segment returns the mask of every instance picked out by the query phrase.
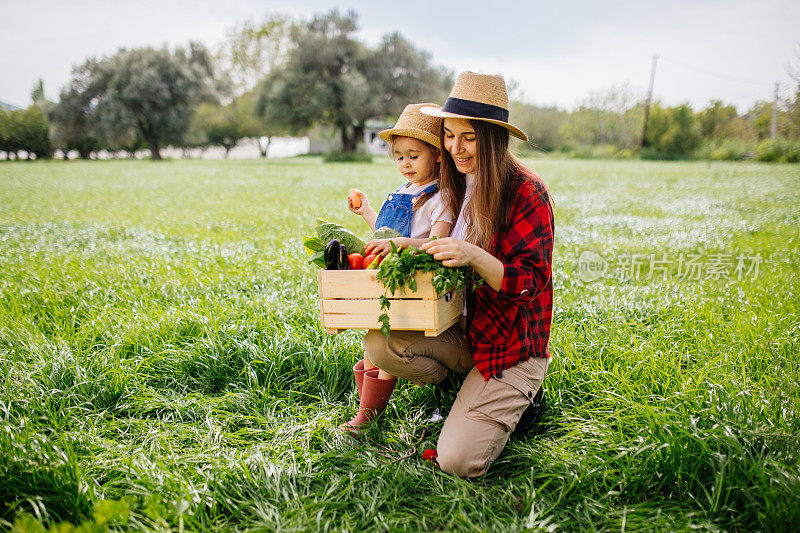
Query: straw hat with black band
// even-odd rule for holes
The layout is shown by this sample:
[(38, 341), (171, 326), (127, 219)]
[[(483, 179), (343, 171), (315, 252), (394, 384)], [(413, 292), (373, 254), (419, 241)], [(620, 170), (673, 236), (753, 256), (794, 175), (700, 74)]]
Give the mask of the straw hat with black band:
[(529, 139), (521, 129), (509, 123), (508, 95), (503, 77), (499, 75), (484, 75), (466, 71), (460, 73), (450, 94), (443, 107), (424, 106), (419, 109), (422, 113), (435, 117), (485, 121), (504, 127), (514, 136), (525, 141)]
[(378, 135), (387, 142), (391, 144), (393, 136), (402, 136), (415, 138), (425, 142), (441, 150), (440, 135), (442, 120), (434, 116), (422, 114), (419, 108), (426, 107), (437, 110), (441, 110), (440, 105), (429, 103), (408, 104), (404, 109), (393, 128), (381, 131)]

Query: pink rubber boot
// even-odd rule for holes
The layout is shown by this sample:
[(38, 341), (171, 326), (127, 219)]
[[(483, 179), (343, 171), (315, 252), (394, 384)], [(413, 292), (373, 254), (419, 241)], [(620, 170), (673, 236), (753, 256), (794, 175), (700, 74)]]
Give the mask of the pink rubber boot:
[(378, 369), (376, 368), (364, 372), (362, 390), (360, 396), (360, 402), (359, 409), (355, 417), (339, 427), (340, 430), (352, 433), (357, 433), (365, 429), (379, 415), (383, 412), (388, 404), (397, 381), (397, 378), (387, 380), (378, 378)]
[(364, 359), (357, 361), (353, 368), (354, 376), (358, 392), (359, 398), (361, 395), (365, 372), (367, 372), (364, 368)]

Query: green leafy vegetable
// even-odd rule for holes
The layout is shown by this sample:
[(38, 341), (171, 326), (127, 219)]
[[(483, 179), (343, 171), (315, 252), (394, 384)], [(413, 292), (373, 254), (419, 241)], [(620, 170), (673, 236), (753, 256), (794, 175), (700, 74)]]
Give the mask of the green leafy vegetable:
[(344, 244), (349, 253), (358, 253), (364, 256), (364, 251), (365, 243), (351, 231), (342, 225), (325, 220), (326, 219), (316, 218), (316, 230), (319, 240), (323, 243), (327, 243), (334, 239), (338, 240), (342, 244)]
[(385, 337), (389, 338), (390, 329), (389, 318), (387, 312), (390, 306), (390, 301), (385, 295), (381, 295), (379, 299), (382, 311), (384, 311), (379, 317), (379, 321), (381, 324), (381, 331)]
[(310, 263), (320, 268), (325, 269), (326, 267), (324, 259), (324, 250), (323, 250), (310, 254), (309, 259), (309, 263)]
[(309, 256), (308, 262), (320, 268), (326, 268), (323, 252), (327, 243), (334, 239), (345, 245), (348, 251), (364, 254), (364, 242), (354, 234), (350, 230), (339, 224), (331, 222), (317, 217), (315, 230), (318, 236), (304, 236), (303, 241), (303, 245)]
[[(413, 246), (400, 251), (391, 242), (391, 251), (383, 260), (378, 268), (377, 278), (385, 288), (385, 294), (394, 295), (398, 290), (405, 288), (413, 292), (418, 288), (414, 277), (417, 272), (433, 272), (432, 285), (438, 294), (467, 287), (476, 288), (484, 281), (476, 275), (473, 269), (467, 266), (455, 267), (447, 267), (443, 265), (442, 261), (434, 259), (432, 255)], [(382, 333), (388, 338), (390, 332), (388, 312), (390, 305), (390, 299), (384, 294), (380, 299), (382, 313), (379, 317)]]
[(402, 237), (401, 233), (395, 229), (384, 226), (375, 230), (373, 237), (375, 239), (388, 239), (393, 238)]
[(303, 245), (309, 256), (309, 262), (320, 268), (325, 268), (324, 258), (323, 254), (325, 245), (318, 237), (304, 236), (303, 241)]

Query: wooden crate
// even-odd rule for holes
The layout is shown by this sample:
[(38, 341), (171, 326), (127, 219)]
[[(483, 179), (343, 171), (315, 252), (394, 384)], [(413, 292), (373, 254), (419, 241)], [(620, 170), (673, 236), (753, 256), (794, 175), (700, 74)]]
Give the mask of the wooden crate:
[[(377, 279), (377, 270), (318, 270), (318, 279), (322, 325), (326, 332), (334, 334), (346, 329), (380, 329), (381, 325), (378, 319), (381, 312), (378, 298), (385, 293), (384, 287)], [(426, 336), (437, 336), (459, 320), (463, 309), (463, 291), (452, 291), (438, 295), (432, 285), (432, 273), (428, 272), (416, 275), (417, 290), (413, 292), (401, 290), (390, 296), (391, 304), (388, 312), (391, 330), (406, 330), (423, 331)]]

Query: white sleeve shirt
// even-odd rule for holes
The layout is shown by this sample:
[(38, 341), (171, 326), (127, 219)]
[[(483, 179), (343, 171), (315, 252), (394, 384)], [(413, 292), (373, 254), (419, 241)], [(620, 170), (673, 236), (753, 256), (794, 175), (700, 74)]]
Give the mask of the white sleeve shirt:
[[(440, 190), (430, 198), (418, 209), (413, 212), (412, 222), (410, 236), (413, 239), (427, 239), (430, 235), (431, 229), (436, 222), (442, 221), (447, 222), (452, 224), (454, 220), (452, 215), (444, 202)], [(421, 186), (417, 185), (413, 185), (399, 189), (395, 194), (408, 194), (413, 195), (417, 194), (430, 186), (430, 183)]]

